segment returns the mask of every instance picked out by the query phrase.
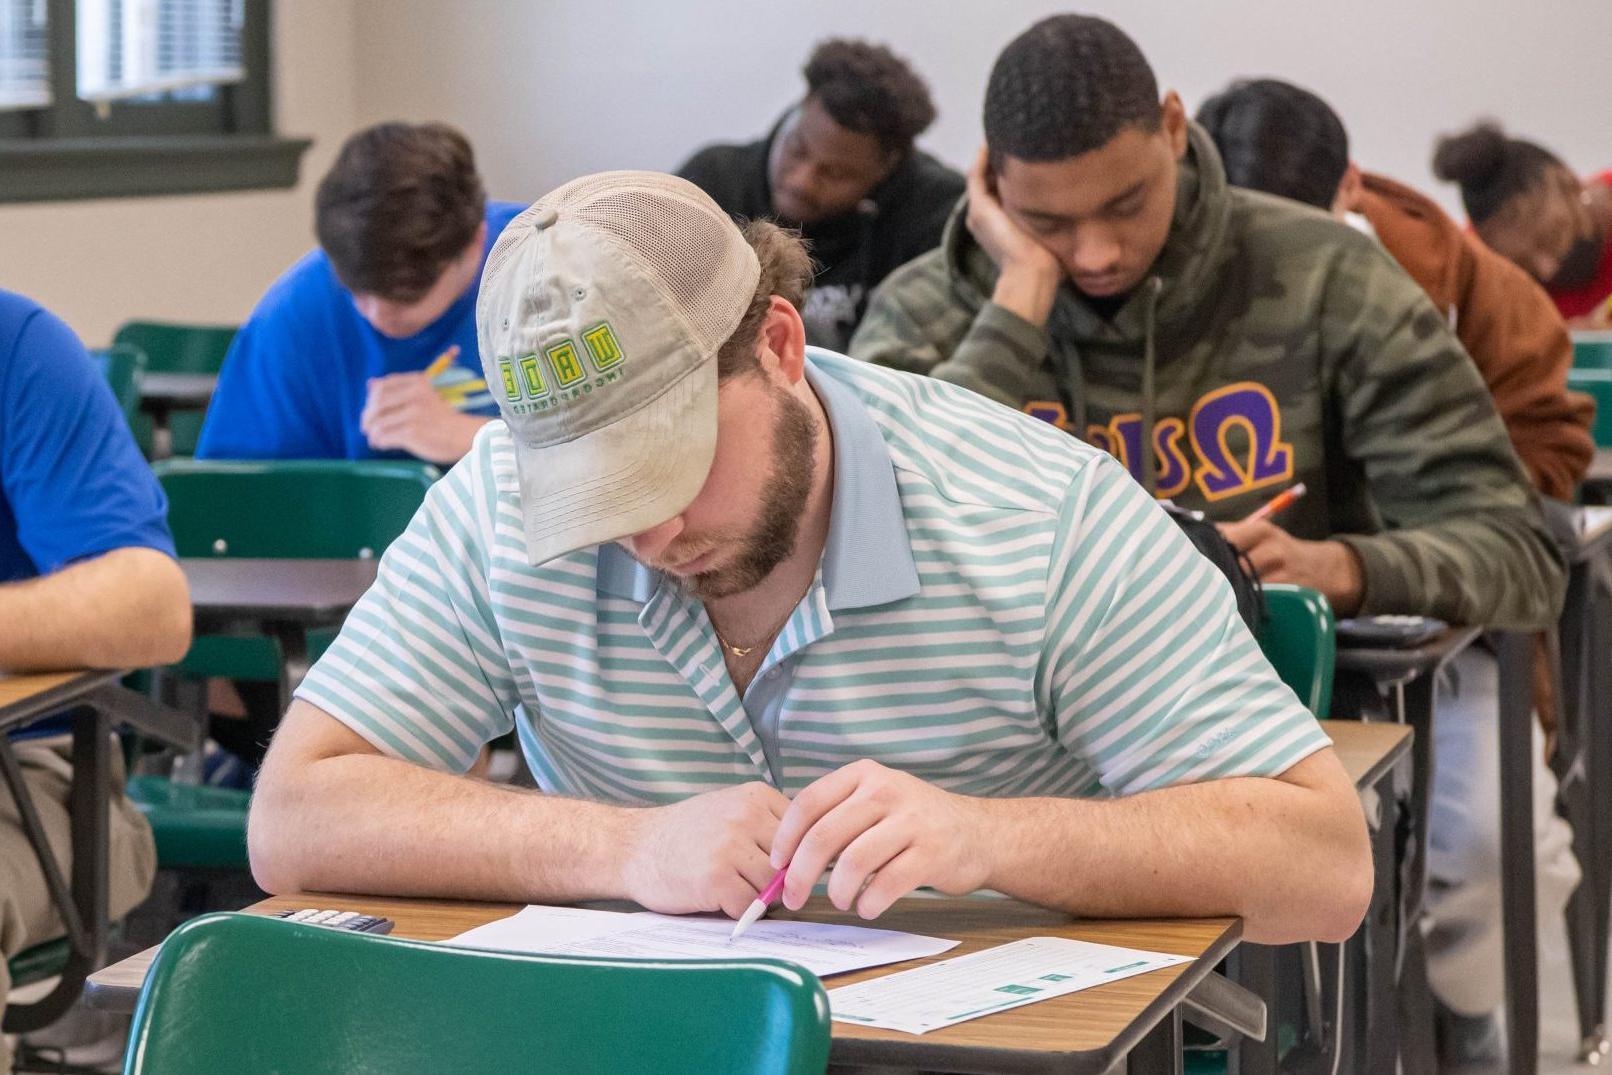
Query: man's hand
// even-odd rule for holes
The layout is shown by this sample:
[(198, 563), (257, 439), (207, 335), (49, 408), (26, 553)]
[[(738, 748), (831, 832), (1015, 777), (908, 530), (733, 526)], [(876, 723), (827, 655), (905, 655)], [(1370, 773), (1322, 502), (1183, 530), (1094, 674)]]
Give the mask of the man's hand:
[(422, 459), (439, 464), (453, 464), (463, 457), (486, 418), (462, 413), (443, 400), (422, 372), (393, 374), (368, 381), (368, 397), (360, 418), (360, 426), (371, 447), (378, 451), (401, 450)]
[(1355, 552), (1342, 542), (1300, 540), (1269, 521), (1259, 520), (1219, 524), (1218, 528), (1229, 543), (1247, 555), (1263, 581), (1303, 585), (1321, 592), (1340, 616), (1352, 615), (1359, 610), (1364, 586), (1362, 568)]
[(664, 806), (635, 811), (634, 832), (623, 867), (622, 884), (629, 898), (650, 910), (669, 914), (719, 911), (738, 919), (775, 874), (767, 856), (790, 800), (766, 783), (753, 782), (706, 793)]
[(1009, 218), (991, 187), (987, 151), (982, 148), (967, 176), (968, 204), (966, 222), (970, 232), (1000, 270), (993, 296), (994, 302), (1040, 328), (1046, 324), (1063, 275), (1062, 268), (1053, 254)]
[(927, 884), (949, 895), (964, 895), (981, 887), (989, 874), (989, 838), (985, 833), (987, 816), (976, 800), (946, 792), (914, 776), (862, 759), (815, 781), (792, 801), (773, 839), (771, 861), (775, 866), (790, 864), (782, 901), (791, 909), (799, 909), (830, 862), (837, 859), (828, 883), (828, 897), (841, 911), (854, 907), (865, 920), (875, 918), (903, 895)]

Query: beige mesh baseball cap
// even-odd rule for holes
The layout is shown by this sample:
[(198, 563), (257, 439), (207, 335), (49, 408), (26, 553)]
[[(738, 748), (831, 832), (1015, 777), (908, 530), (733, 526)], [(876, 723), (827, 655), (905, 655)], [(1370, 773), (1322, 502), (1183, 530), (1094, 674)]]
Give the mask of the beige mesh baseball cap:
[(514, 440), (528, 555), (533, 564), (649, 529), (678, 515), (695, 499), (713, 463), (717, 428), (717, 351), (736, 329), (750, 303), (760, 274), (756, 255), (733, 222), (704, 192), (685, 180), (661, 173), (618, 171), (578, 178), (543, 197), (508, 223), (487, 259), (477, 303), (478, 342), (486, 378)]

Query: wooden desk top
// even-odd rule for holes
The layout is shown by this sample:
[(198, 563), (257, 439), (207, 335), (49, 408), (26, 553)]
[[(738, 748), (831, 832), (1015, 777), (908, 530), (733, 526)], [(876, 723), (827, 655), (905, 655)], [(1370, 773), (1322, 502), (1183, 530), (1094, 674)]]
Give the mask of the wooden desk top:
[[(985, 1017), (920, 1036), (836, 1022), (832, 1024), (834, 1063), (883, 1064), (964, 1072), (1021, 1071), (1106, 1072), (1234, 948), (1242, 929), (1238, 919), (1159, 921), (1082, 921), (1006, 899), (909, 898), (901, 901), (873, 925), (959, 939), (963, 943), (941, 956), (831, 977), (824, 985), (834, 988), (1026, 937), (1050, 935), (1193, 956), (1195, 961)], [(439, 941), (519, 910), (517, 905), (309, 894), (271, 898), (248, 909), (260, 913), (307, 907), (357, 910), (394, 919), (396, 936)], [(86, 984), (88, 1006), (132, 1012), (155, 949), (150, 949), (95, 973)], [(796, 916), (780, 912), (777, 917), (867, 925), (818, 898)]]
[(1319, 722), (1333, 742), (1334, 750), (1358, 791), (1374, 785), (1399, 759), (1407, 755), (1414, 732), (1410, 726), (1393, 723), (1372, 723), (1344, 720), (1323, 720)]
[(339, 622), (374, 582), (379, 564), (376, 559), (277, 559), (196, 557), (179, 560), (189, 584), (198, 632), (211, 633), (239, 625), (254, 627), (270, 621), (320, 627)]
[(0, 730), (21, 725), (71, 704), (76, 699), (96, 688), (119, 679), (124, 673), (117, 670), (77, 670), (64, 672), (29, 674), (0, 674)]

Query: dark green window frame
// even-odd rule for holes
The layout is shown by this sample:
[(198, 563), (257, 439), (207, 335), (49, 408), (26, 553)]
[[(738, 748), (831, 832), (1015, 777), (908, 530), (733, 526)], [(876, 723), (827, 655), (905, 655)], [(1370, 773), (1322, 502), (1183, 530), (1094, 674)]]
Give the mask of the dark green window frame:
[(285, 188), (296, 186), (300, 159), (310, 140), (278, 137), (272, 127), (270, 70), (271, 0), (244, 0), (241, 54), (247, 77), (240, 83), (217, 86), (207, 101), (115, 102), (101, 109), (77, 98), (75, 7), (73, 0), (47, 0), (52, 104), (42, 108), (0, 112), (0, 203)]

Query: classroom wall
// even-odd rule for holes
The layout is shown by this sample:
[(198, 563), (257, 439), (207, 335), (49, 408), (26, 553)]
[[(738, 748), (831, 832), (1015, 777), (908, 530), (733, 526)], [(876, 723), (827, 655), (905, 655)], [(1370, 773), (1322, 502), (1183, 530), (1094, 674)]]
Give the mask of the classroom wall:
[[(1034, 0), (946, 3), (921, 0), (821, 0), (789, 4), (768, 0), (601, 0), (537, 3), (526, 0), (358, 0), (360, 119), (439, 117), (465, 127), (477, 146), (492, 191), (503, 197), (531, 197), (574, 175), (614, 167), (674, 168), (690, 150), (711, 139), (758, 136), (799, 92), (799, 69), (813, 42), (834, 33), (867, 36), (904, 53), (930, 81), (942, 116), (927, 143), (954, 164), (968, 161), (978, 143), (984, 80), (998, 50), (1036, 18), (1071, 6)], [(1362, 163), (1419, 185), (1454, 207), (1455, 191), (1433, 180), (1427, 166), (1434, 134), (1490, 113), (1554, 147), (1581, 170), (1612, 168), (1612, 143), (1601, 76), (1612, 41), (1612, 3), (1596, 0), (1353, 0), (1346, 4), (1291, 0), (1082, 0), (1076, 9), (1111, 17), (1141, 42), (1164, 83), (1180, 90), (1190, 107), (1237, 75), (1271, 74), (1305, 84), (1328, 98), (1346, 119)]]
[(313, 244), (311, 193), (341, 141), (356, 123), (354, 9), (351, 0), (278, 0), (274, 7), (276, 121), (282, 134), (314, 137), (314, 144), (304, 156), (299, 187), (289, 190), (0, 206), (0, 286), (32, 296), (65, 318), (90, 345), (105, 344), (120, 323), (135, 316), (215, 323), (239, 323), (269, 283)]

